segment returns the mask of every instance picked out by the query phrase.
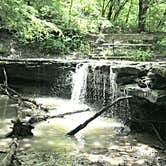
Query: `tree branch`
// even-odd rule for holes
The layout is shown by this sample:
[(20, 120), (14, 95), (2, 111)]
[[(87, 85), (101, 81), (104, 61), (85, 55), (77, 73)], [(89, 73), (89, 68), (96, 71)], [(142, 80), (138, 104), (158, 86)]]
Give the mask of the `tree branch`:
[(63, 118), (64, 116), (71, 115), (75, 114), (89, 111), (89, 107), (88, 109), (75, 111), (73, 112), (68, 112), (61, 114), (50, 116), (35, 117), (31, 117), (29, 121), (27, 121), (31, 124), (37, 123), (43, 121), (45, 121), (49, 119), (58, 118)]
[(78, 132), (84, 128), (92, 121), (98, 117), (105, 112), (111, 107), (117, 103), (117, 102), (127, 99), (131, 98), (131, 96), (127, 96), (123, 97), (120, 97), (118, 98), (109, 105), (104, 107), (98, 112), (93, 116), (88, 119), (83, 123), (78, 126), (77, 127), (66, 134), (68, 136), (72, 136), (76, 134)]

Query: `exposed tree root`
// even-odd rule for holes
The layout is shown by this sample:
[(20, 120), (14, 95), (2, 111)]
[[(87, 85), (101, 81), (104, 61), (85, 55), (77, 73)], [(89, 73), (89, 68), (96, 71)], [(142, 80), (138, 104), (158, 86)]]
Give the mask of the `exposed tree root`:
[(15, 120), (14, 122), (14, 120), (12, 121), (13, 125), (12, 131), (5, 136), (8, 137), (15, 137), (13, 138), (28, 137), (33, 136), (33, 134), (31, 130), (35, 128), (30, 124), (30, 123), (22, 121), (19, 119)]

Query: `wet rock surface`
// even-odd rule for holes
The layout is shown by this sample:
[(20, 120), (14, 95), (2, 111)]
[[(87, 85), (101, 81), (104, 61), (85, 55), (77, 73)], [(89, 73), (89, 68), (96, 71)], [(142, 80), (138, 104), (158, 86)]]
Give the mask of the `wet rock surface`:
[[(28, 91), (34, 94), (40, 93), (52, 95), (65, 98), (71, 98), (72, 80), (72, 73), (74, 73), (77, 64), (88, 64), (87, 86), (85, 98), (87, 102), (100, 105), (106, 105), (112, 101), (115, 98), (119, 96), (128, 94), (134, 97), (127, 103), (120, 103), (120, 107), (123, 108), (123, 114), (119, 111), (118, 107), (114, 108), (114, 112), (110, 112), (107, 114), (119, 115), (121, 114), (120, 118), (121, 118), (128, 122), (131, 126), (135, 126), (145, 128), (149, 125), (148, 121), (153, 122), (161, 132), (163, 136), (166, 135), (166, 131), (165, 129), (166, 125), (164, 117), (166, 116), (166, 62), (141, 62), (121, 61), (97, 60), (99, 61), (83, 60), (66, 60), (44, 59), (22, 59), (18, 60), (2, 59), (0, 61), (0, 81), (3, 82), (4, 78), (2, 70), (3, 66), (6, 70), (8, 78), (8, 84), (19, 91)], [(128, 106), (129, 103), (130, 109), (126, 111), (124, 107)], [(136, 122), (132, 121), (136, 120)]]

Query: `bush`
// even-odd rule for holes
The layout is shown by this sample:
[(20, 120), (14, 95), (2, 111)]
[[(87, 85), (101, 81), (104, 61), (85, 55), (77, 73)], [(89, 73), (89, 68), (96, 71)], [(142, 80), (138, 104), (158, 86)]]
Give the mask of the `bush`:
[(154, 53), (152, 51), (146, 50), (148, 51), (138, 50), (134, 50), (129, 53), (129, 58), (130, 56), (133, 60), (140, 61), (148, 61), (153, 59), (154, 57)]
[(1, 43), (0, 44), (0, 54), (4, 54), (8, 52), (10, 50), (8, 48)]

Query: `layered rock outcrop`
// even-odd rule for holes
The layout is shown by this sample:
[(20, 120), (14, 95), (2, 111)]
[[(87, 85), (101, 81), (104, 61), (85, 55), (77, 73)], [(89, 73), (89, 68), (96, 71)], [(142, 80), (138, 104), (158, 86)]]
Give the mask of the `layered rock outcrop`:
[(119, 61), (112, 61), (104, 60), (106, 61), (74, 60), (66, 60), (36, 59), (8, 60), (0, 60), (0, 81), (3, 82), (4, 80), (3, 72), (2, 68), (5, 68), (8, 76), (8, 84), (20, 92), (36, 94), (41, 94), (57, 96), (57, 97), (70, 98), (72, 90), (72, 74), (75, 70), (77, 64), (88, 64), (88, 68), (86, 94), (86, 101), (90, 103), (101, 105), (106, 105), (118, 96), (126, 94), (132, 95), (134, 97), (126, 104), (130, 108), (126, 111), (121, 104), (122, 109), (116, 108), (115, 109), (113, 114), (118, 115), (134, 129), (140, 129), (151, 130), (151, 125), (155, 125), (164, 137), (166, 134), (166, 62), (141, 62)]

